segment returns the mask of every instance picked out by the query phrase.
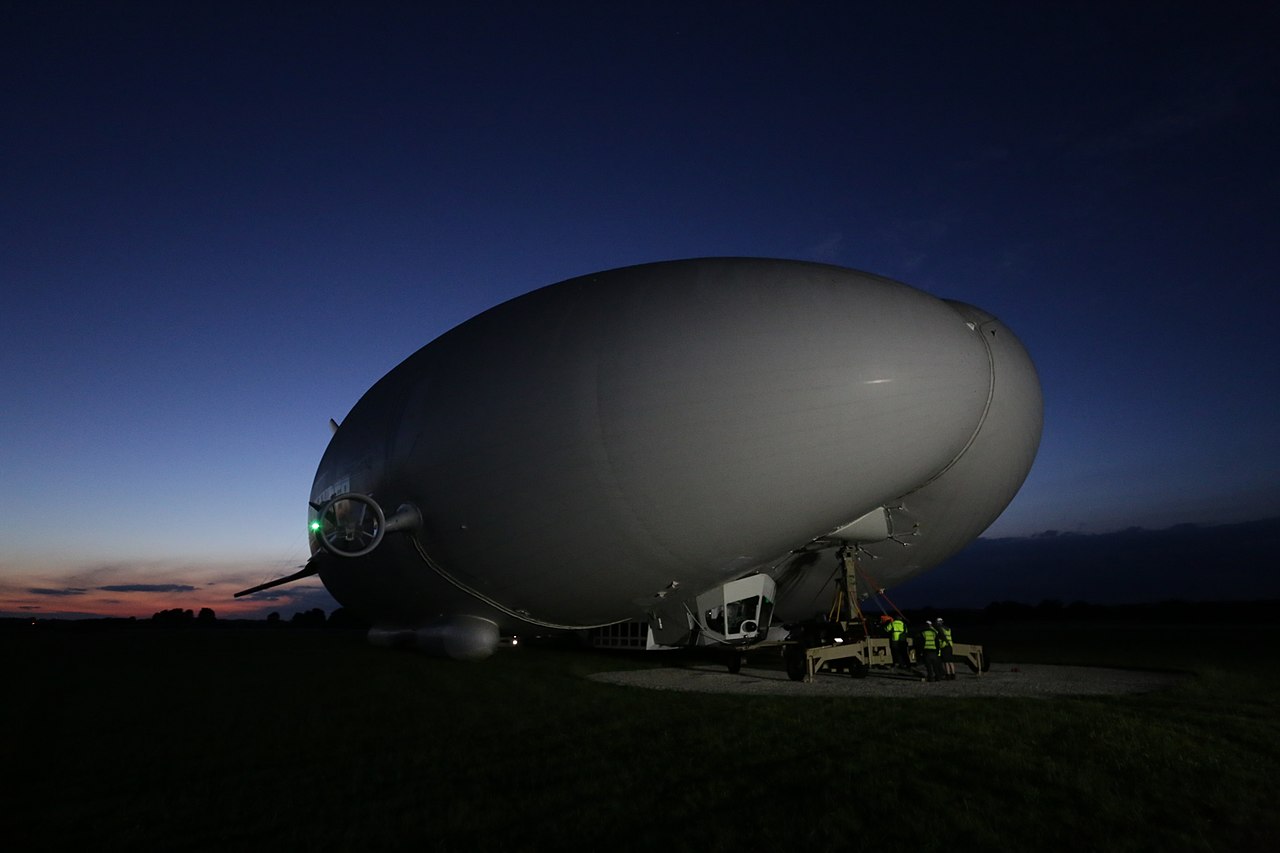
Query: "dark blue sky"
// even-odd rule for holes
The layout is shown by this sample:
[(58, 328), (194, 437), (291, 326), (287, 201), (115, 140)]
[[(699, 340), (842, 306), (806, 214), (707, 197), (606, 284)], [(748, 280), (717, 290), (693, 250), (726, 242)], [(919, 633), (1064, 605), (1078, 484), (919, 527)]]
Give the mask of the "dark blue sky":
[(7, 3), (0, 12), (0, 282), (4, 295), (0, 430), (0, 610), (147, 612), (157, 608), (120, 587), (193, 585), (227, 608), (226, 590), (286, 572), (306, 558), (305, 499), (329, 430), (372, 382), (420, 346), (485, 307), (545, 284), (604, 268), (684, 256), (743, 255), (814, 259), (867, 270), (991, 310), (1020, 334), (1040, 369), (1046, 402), (1044, 443), (1027, 484), (990, 536), (1245, 520), (1280, 514), (1280, 353), (1276, 272), (1280, 264), (1280, 65), (1274, 57), (1275, 3), (921, 3), (368, 4), (92, 4)]

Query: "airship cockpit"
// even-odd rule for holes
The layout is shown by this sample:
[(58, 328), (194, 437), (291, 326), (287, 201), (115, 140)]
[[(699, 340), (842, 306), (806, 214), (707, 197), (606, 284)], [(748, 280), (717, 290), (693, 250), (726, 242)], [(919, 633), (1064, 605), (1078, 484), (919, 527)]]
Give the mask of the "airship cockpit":
[(766, 575), (758, 574), (724, 584), (698, 596), (696, 600), (699, 626), (706, 641), (739, 644), (748, 643), (762, 638), (767, 634), (773, 612), (775, 588), (774, 580)]

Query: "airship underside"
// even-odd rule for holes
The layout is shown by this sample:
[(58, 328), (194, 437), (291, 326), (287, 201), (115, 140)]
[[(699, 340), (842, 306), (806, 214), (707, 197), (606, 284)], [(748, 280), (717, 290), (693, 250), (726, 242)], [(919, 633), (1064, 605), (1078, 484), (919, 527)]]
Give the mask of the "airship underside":
[[(370, 388), (336, 430), (319, 466), (311, 495), (313, 568), (337, 600), (393, 631), (415, 631), (425, 645), (462, 656), (484, 654), (502, 630), (585, 627), (645, 618), (661, 643), (749, 641), (766, 636), (769, 623), (811, 615), (831, 602), (835, 548), (851, 544), (878, 584), (890, 588), (942, 562), (980, 534), (1005, 509), (1029, 471), (1041, 432), (1042, 406), (1036, 370), (1016, 337), (990, 314), (881, 277), (829, 265), (768, 259), (714, 258), (649, 264), (607, 271), (550, 285), (485, 311), (421, 348)], [(755, 601), (752, 618), (729, 629), (716, 602)]]

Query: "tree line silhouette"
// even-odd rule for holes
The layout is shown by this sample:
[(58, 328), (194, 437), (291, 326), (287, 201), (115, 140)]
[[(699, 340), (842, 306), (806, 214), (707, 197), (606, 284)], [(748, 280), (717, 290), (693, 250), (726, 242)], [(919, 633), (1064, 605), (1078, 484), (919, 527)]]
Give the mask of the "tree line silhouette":
[(219, 619), (212, 608), (204, 607), (197, 612), (187, 608), (177, 607), (156, 612), (150, 617), (112, 617), (69, 619), (59, 618), (44, 618), (37, 615), (22, 617), (0, 617), (0, 630), (29, 630), (34, 626), (74, 631), (163, 629), (192, 630), (250, 629), (271, 630), (317, 629), (330, 630), (346, 629), (367, 630), (371, 624), (344, 608), (339, 608), (327, 615), (319, 608), (295, 612), (287, 620), (278, 612), (272, 612), (265, 618), (239, 618)]
[(191, 609), (175, 608), (155, 612), (149, 621), (157, 626), (205, 628), (221, 624), (231, 624), (242, 625), (246, 623), (264, 624), (271, 627), (316, 628), (366, 628), (370, 625), (344, 608), (338, 608), (328, 615), (319, 607), (303, 611), (297, 611), (286, 621), (278, 611), (273, 611), (263, 620), (239, 619), (219, 620), (213, 608), (203, 607), (196, 615)]

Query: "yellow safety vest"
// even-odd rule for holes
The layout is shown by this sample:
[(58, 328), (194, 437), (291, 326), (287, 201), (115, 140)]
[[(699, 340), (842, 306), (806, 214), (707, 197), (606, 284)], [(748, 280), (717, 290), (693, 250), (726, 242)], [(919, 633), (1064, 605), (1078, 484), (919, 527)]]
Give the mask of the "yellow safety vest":
[(890, 625), (891, 639), (896, 642), (901, 639), (902, 634), (905, 632), (905, 625), (903, 621), (899, 619), (894, 619)]
[(941, 635), (941, 646), (944, 647), (953, 646), (952, 639), (951, 629), (947, 627), (939, 628)]
[(921, 632), (921, 636), (923, 643), (923, 648), (927, 651), (936, 651), (938, 648), (937, 638), (938, 639), (937, 633), (931, 628), (926, 628)]

